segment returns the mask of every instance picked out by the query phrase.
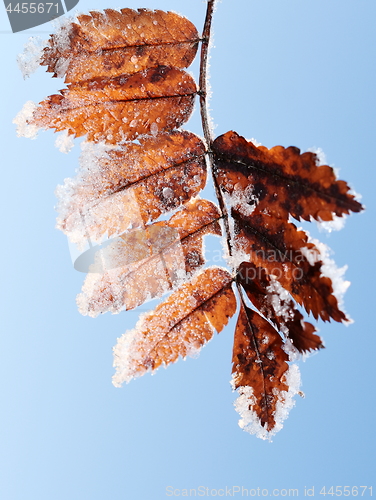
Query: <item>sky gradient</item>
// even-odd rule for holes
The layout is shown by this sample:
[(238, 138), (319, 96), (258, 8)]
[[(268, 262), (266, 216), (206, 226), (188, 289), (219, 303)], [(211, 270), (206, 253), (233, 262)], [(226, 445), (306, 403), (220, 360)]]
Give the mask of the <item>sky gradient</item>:
[[(276, 145), (323, 149), (328, 164), (340, 169), (340, 174), (362, 197), (367, 212), (350, 216), (341, 232), (321, 233), (310, 223), (310, 232), (332, 248), (338, 267), (349, 265), (346, 276), (352, 283), (345, 297), (345, 307), (355, 323), (348, 327), (338, 324), (318, 324), (327, 349), (300, 363), (305, 399), (298, 399), (283, 427), (270, 444), (240, 430), (230, 385), (232, 341), (235, 319), (202, 350), (198, 359), (188, 359), (117, 389), (112, 386), (112, 348), (117, 338), (137, 323), (138, 311), (91, 318), (79, 315), (74, 301), (85, 276), (73, 268), (65, 235), (55, 229), (55, 187), (74, 174), (80, 149), (78, 143), (67, 156), (57, 150), (53, 132), (41, 132), (35, 141), (17, 137), (12, 120), (27, 100), (38, 102), (65, 86), (41, 69), (24, 81), (15, 60), (30, 36), (48, 37), (52, 30), (47, 24), (30, 31), (12, 35), (4, 8), (0, 13), (0, 52), (3, 71), (1, 125), (3, 186), (1, 204), (3, 234), (1, 303), (2, 319), (0, 376), (3, 405), (0, 428), (1, 440), (0, 497), (6, 500), (124, 500), (161, 500), (171, 491), (202, 487), (214, 489), (237, 486), (249, 489), (297, 489), (302, 497), (305, 489), (314, 487), (316, 498), (323, 486), (373, 486), (375, 457), (375, 390), (374, 385), (375, 325), (373, 320), (375, 271), (375, 164), (371, 148), (375, 139), (375, 28), (376, 5), (373, 1), (325, 0), (221, 0), (213, 19), (214, 40), (210, 63), (212, 98), (210, 103), (216, 136), (232, 129), (269, 147)], [(125, 4), (80, 0), (79, 11), (123, 7), (174, 10), (188, 17), (201, 30), (205, 14), (205, 2), (172, 0), (129, 1)], [(201, 135), (198, 110), (185, 128)], [(197, 73), (197, 61), (191, 70)]]

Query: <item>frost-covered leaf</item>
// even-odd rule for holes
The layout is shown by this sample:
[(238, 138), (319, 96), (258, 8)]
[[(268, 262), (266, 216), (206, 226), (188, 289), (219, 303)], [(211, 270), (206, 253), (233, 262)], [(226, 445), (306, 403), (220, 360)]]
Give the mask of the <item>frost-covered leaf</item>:
[(162, 365), (167, 365), (177, 360), (179, 356), (184, 357), (194, 354), (207, 342), (211, 339), (215, 330), (219, 333), (227, 323), (229, 319), (236, 311), (236, 300), (231, 287), (233, 279), (231, 275), (223, 269), (214, 267), (206, 269), (175, 291), (153, 311), (142, 316), (135, 329), (127, 332), (119, 339), (114, 351), (116, 373), (113, 378), (114, 386), (120, 386), (123, 382), (142, 375), (149, 370), (153, 371)]
[(193, 108), (197, 87), (192, 77), (183, 70), (167, 66), (158, 66), (130, 75), (125, 75), (112, 78), (100, 78), (69, 84), (67, 89), (61, 90), (59, 95), (51, 95), (35, 109), (31, 118), (26, 121), (28, 125), (44, 128), (52, 128), (58, 131), (67, 130), (68, 134), (78, 137), (86, 135), (88, 141), (99, 142), (103, 141), (109, 144), (115, 144), (126, 141), (131, 141), (144, 134), (156, 135), (158, 131), (171, 130), (179, 127), (188, 120)]
[(120, 235), (130, 228), (139, 227), (146, 223), (157, 219), (160, 215), (178, 207), (192, 198), (205, 186), (206, 178), (205, 147), (201, 140), (193, 134), (185, 131), (176, 131), (169, 133), (163, 133), (153, 137), (141, 137), (138, 143), (130, 143), (114, 148), (91, 144), (86, 145), (80, 160), (81, 165), (76, 178), (66, 180), (64, 186), (58, 187), (57, 194), (59, 199), (58, 210), (58, 227), (68, 235), (72, 242), (84, 244), (88, 238), (98, 243), (106, 236)]
[(256, 308), (269, 320), (274, 324), (276, 328), (292, 341), (294, 347), (301, 353), (322, 348), (323, 346), (321, 338), (315, 334), (316, 328), (310, 323), (303, 321), (303, 316), (295, 306), (288, 293), (279, 283), (276, 279), (268, 275), (265, 269), (248, 262), (243, 262), (238, 269), (237, 276), (248, 297)]
[(319, 316), (325, 321), (329, 321), (331, 317), (336, 321), (347, 321), (345, 314), (339, 309), (338, 301), (334, 293), (332, 280), (322, 274), (323, 263), (319, 249), (309, 241), (307, 233), (302, 230), (298, 230), (295, 225), (284, 220), (265, 214), (258, 213), (249, 215), (243, 213), (238, 209), (232, 209), (231, 213), (234, 219), (234, 249), (247, 255), (247, 261), (265, 269), (269, 275), (274, 277), (294, 298), (299, 304), (303, 305), (308, 313), (312, 313), (316, 320)]
[(288, 411), (292, 405), (292, 397), (297, 391), (297, 384), (294, 380), (294, 387), (289, 388), (288, 377), (289, 365), (287, 364), (288, 356), (283, 349), (283, 340), (270, 323), (263, 318), (255, 311), (241, 303), (239, 316), (236, 327), (233, 351), (233, 389), (238, 389), (239, 397), (235, 404), (237, 410), (243, 418), (238, 424), (252, 434), (256, 434), (260, 437), (266, 439), (279, 430), (282, 426), (281, 422), (286, 418)]
[(203, 236), (207, 234), (222, 234), (218, 222), (220, 215), (216, 206), (208, 200), (192, 200), (168, 221), (162, 221), (124, 235), (100, 251), (96, 257), (96, 261), (86, 279), (81, 293), (77, 299), (80, 312), (94, 317), (101, 313), (109, 311), (116, 313), (134, 308), (153, 298), (158, 297), (180, 284), (205, 263), (203, 252)]
[(44, 51), (43, 59), (41, 64), (47, 66), (47, 71), (59, 77), (66, 75), (65, 82), (74, 82), (98, 77), (114, 77), (124, 74), (131, 74), (154, 66), (165, 65), (183, 68), (190, 65), (196, 54), (199, 38), (196, 28), (189, 20), (173, 12), (153, 11), (145, 9), (123, 9), (119, 11), (105, 8), (104, 12), (92, 12), (78, 16), (76, 22), (65, 23), (50, 39)]
[(280, 218), (288, 219), (289, 213), (298, 220), (303, 219), (309, 221), (311, 217), (320, 221), (333, 221), (333, 214), (339, 217), (352, 211), (357, 212), (362, 211), (362, 206), (349, 191), (349, 186), (343, 180), (337, 180), (333, 169), (326, 165), (318, 166), (318, 159), (314, 153), (308, 152), (301, 154), (299, 148), (277, 146), (269, 150), (263, 146), (256, 147), (252, 142), (248, 142), (235, 132), (228, 132), (215, 140), (213, 144), (215, 159), (217, 180), (224, 191), (232, 195), (246, 196), (246, 202), (258, 212), (271, 214)]

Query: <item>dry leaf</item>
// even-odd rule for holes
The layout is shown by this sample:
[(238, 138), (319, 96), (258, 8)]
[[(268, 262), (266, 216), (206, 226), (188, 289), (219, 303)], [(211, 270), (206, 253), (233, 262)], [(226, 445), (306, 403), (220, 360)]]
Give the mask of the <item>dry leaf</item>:
[(316, 350), (323, 347), (322, 341), (319, 336), (314, 334), (316, 330), (314, 326), (310, 323), (303, 321), (303, 316), (295, 306), (288, 292), (273, 278), (269, 275), (265, 269), (248, 262), (243, 262), (238, 269), (238, 279), (252, 303), (266, 318), (272, 322), (277, 329), (283, 333), (285, 337), (290, 339), (297, 350), (302, 353), (312, 350)]
[(265, 214), (245, 215), (240, 210), (232, 209), (232, 215), (235, 220), (234, 225), (234, 248), (248, 255), (248, 260), (257, 266), (263, 268), (279, 282), (294, 298), (299, 304), (303, 305), (308, 313), (312, 313), (316, 320), (319, 316), (325, 321), (329, 321), (331, 317), (336, 321), (347, 321), (345, 314), (338, 308), (338, 301), (333, 292), (332, 280), (328, 277), (322, 275), (322, 263), (320, 252), (313, 243), (309, 243), (307, 234), (303, 230), (298, 230), (294, 224), (285, 221)]
[(209, 201), (199, 199), (191, 202), (167, 221), (158, 222), (143, 229), (130, 232), (117, 239), (97, 254), (95, 263), (86, 279), (81, 293), (77, 299), (80, 312), (94, 317), (101, 313), (109, 311), (116, 313), (134, 308), (153, 298), (158, 297), (180, 284), (205, 263), (202, 245), (203, 236), (207, 234), (221, 234), (218, 222), (220, 215), (216, 206)]
[(193, 108), (197, 87), (192, 77), (183, 70), (166, 66), (157, 66), (134, 74), (110, 78), (100, 78), (69, 84), (68, 88), (60, 91), (61, 95), (52, 95), (40, 104), (27, 121), (28, 125), (41, 128), (52, 128), (58, 131), (66, 130), (68, 134), (77, 137), (86, 135), (88, 141), (115, 144), (126, 141), (131, 141), (144, 134), (156, 135), (160, 131), (171, 130), (179, 127), (188, 120)]
[(220, 268), (208, 268), (175, 291), (152, 312), (142, 316), (135, 329), (123, 335), (114, 349), (116, 373), (113, 378), (114, 385), (119, 386), (125, 381), (129, 381), (133, 378), (142, 375), (149, 370), (154, 371), (161, 365), (167, 365), (177, 360), (179, 356), (184, 357), (195, 353), (208, 341), (212, 338), (215, 329), (218, 333), (222, 330), (236, 310), (236, 300), (231, 287), (233, 278), (228, 272)]
[(120, 235), (130, 228), (141, 227), (148, 222), (155, 220), (162, 214), (181, 206), (195, 196), (205, 186), (206, 178), (205, 147), (201, 140), (193, 134), (185, 131), (175, 131), (168, 134), (160, 134), (155, 137), (143, 137), (139, 139), (139, 144), (129, 143), (115, 149), (92, 145), (87, 146), (81, 159), (81, 167), (76, 178), (66, 180), (64, 186), (59, 188), (57, 193), (60, 200), (58, 207), (59, 214), (58, 225), (70, 238), (72, 242), (85, 244), (88, 239), (98, 243), (106, 236)]
[[(287, 363), (288, 357), (282, 348), (283, 342), (277, 331), (264, 319), (256, 312), (246, 306), (241, 305), (238, 321), (236, 326), (233, 351), (233, 381), (234, 389), (241, 389), (240, 394), (248, 394), (247, 400), (248, 410), (255, 413), (260, 424), (268, 431), (272, 430), (276, 423), (276, 414), (278, 402), (283, 404), (289, 388), (286, 382), (286, 373), (289, 367)], [(247, 408), (243, 408), (240, 412), (244, 414)], [(253, 391), (245, 391), (244, 388), (249, 388)]]
[(115, 77), (124, 74), (131, 74), (152, 67), (161, 65), (181, 68), (188, 67), (196, 55), (199, 38), (196, 28), (189, 20), (173, 12), (153, 11), (145, 9), (122, 9), (118, 11), (106, 8), (103, 13), (94, 11), (87, 15), (79, 15), (76, 22), (65, 24), (51, 37), (43, 55), (42, 64), (48, 67), (47, 71), (59, 77), (66, 75), (65, 82), (76, 82), (99, 77)]
[(317, 166), (318, 160), (316, 154), (308, 152), (301, 154), (299, 149), (294, 147), (285, 148), (277, 146), (269, 150), (263, 146), (256, 147), (235, 132), (228, 132), (215, 140), (213, 144), (213, 150), (215, 154), (216, 172), (217, 180), (224, 191), (232, 195), (236, 194), (245, 196), (247, 203), (261, 213), (268, 213), (280, 218), (288, 219), (289, 214), (298, 219), (308, 220), (312, 217), (317, 220), (328, 221), (333, 220), (333, 214), (339, 217), (352, 211), (357, 212), (362, 211), (362, 205), (349, 193), (350, 189), (344, 181), (337, 180), (333, 169), (326, 165)]

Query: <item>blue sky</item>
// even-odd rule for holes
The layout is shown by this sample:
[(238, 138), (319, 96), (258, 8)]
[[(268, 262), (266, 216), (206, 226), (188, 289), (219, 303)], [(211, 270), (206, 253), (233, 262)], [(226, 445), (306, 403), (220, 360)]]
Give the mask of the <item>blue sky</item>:
[[(119, 336), (136, 323), (138, 311), (92, 318), (79, 316), (74, 299), (85, 277), (73, 268), (65, 236), (55, 229), (54, 189), (75, 171), (80, 150), (78, 144), (67, 156), (55, 149), (53, 132), (41, 132), (35, 141), (17, 137), (12, 120), (27, 100), (38, 101), (64, 87), (61, 80), (53, 79), (42, 69), (24, 81), (15, 59), (31, 35), (47, 38), (52, 29), (46, 24), (30, 31), (12, 35), (4, 8), (0, 11), (1, 83), (2, 194), (1, 199), (2, 228), (1, 347), (1, 444), (0, 497), (9, 500), (89, 500), (115, 499), (156, 500), (167, 498), (168, 485), (179, 491), (202, 486), (214, 489), (237, 486), (252, 489), (297, 488), (303, 497), (305, 488), (315, 487), (316, 498), (323, 486), (373, 486), (375, 457), (375, 394), (373, 372), (375, 349), (374, 303), (375, 207), (375, 164), (372, 149), (375, 138), (375, 5), (373, 1), (324, 0), (221, 0), (213, 22), (215, 46), (211, 54), (212, 115), (217, 135), (232, 129), (267, 146), (294, 145), (303, 149), (321, 147), (330, 165), (340, 168), (340, 176), (362, 194), (367, 212), (349, 217), (342, 232), (318, 233), (313, 224), (310, 232), (332, 247), (337, 266), (349, 265), (346, 278), (353, 282), (345, 297), (345, 308), (356, 322), (348, 327), (336, 324), (319, 324), (327, 348), (300, 364), (305, 398), (298, 400), (283, 428), (270, 444), (240, 430), (229, 383), (234, 321), (202, 350), (198, 359), (188, 359), (116, 390), (112, 385), (112, 347)], [(205, 1), (154, 0), (119, 3), (81, 0), (78, 6), (81, 11), (114, 7), (145, 7), (179, 11), (193, 21), (200, 31), (204, 19)], [(198, 112), (185, 128), (200, 134)]]

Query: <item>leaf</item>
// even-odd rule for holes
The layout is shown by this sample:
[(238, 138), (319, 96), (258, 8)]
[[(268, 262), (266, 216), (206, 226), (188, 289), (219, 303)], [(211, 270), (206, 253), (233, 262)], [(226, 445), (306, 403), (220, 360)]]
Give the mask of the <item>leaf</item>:
[(206, 269), (174, 292), (153, 311), (142, 316), (135, 329), (126, 333), (119, 339), (114, 351), (116, 373), (113, 378), (114, 385), (119, 386), (125, 381), (129, 381), (133, 378), (142, 375), (148, 371), (154, 371), (161, 365), (167, 365), (177, 360), (179, 356), (184, 357), (194, 354), (208, 341), (212, 338), (214, 329), (219, 333), (227, 323), (229, 319), (236, 311), (236, 301), (231, 285), (233, 278), (228, 272), (220, 268), (213, 267)]
[(333, 214), (339, 217), (352, 211), (357, 213), (363, 209), (361, 204), (349, 193), (350, 189), (344, 181), (337, 180), (333, 169), (326, 165), (318, 166), (317, 156), (313, 153), (308, 152), (301, 154), (299, 148), (291, 147), (286, 149), (281, 146), (277, 146), (269, 150), (263, 146), (256, 147), (252, 142), (248, 142), (236, 133), (231, 131), (217, 138), (213, 144), (217, 180), (223, 190), (231, 195), (239, 194), (245, 196), (247, 203), (261, 213), (267, 213), (287, 220), (290, 213), (297, 220), (303, 219), (309, 221), (312, 216), (315, 220), (329, 221), (333, 220)]
[(234, 250), (243, 252), (248, 256), (247, 260), (257, 266), (263, 268), (278, 281), (294, 298), (299, 304), (303, 305), (308, 313), (312, 313), (316, 320), (319, 316), (325, 321), (329, 321), (331, 317), (336, 321), (347, 321), (345, 314), (338, 308), (338, 301), (334, 294), (332, 281), (329, 277), (322, 275), (323, 262), (320, 258), (320, 252), (314, 244), (309, 242), (307, 234), (303, 230), (298, 230), (294, 224), (268, 215), (259, 213), (248, 215), (243, 213), (238, 209), (233, 209), (232, 214), (234, 221)]
[(157, 66), (134, 74), (110, 78), (98, 78), (68, 85), (68, 89), (60, 90), (61, 95), (52, 95), (40, 104), (34, 111), (31, 118), (27, 119), (27, 124), (41, 128), (53, 128), (57, 131), (67, 130), (68, 134), (78, 137), (86, 135), (88, 141), (98, 142), (103, 141), (109, 144), (116, 144), (126, 141), (131, 141), (144, 134), (156, 135), (158, 131), (171, 130), (180, 126), (187, 121), (193, 109), (197, 87), (192, 77), (182, 70), (166, 66)]
[(65, 82), (75, 82), (100, 77), (115, 77), (124, 74), (131, 74), (154, 66), (165, 65), (181, 68), (188, 67), (195, 57), (198, 45), (199, 35), (194, 25), (187, 19), (173, 12), (153, 11), (145, 9), (122, 9), (118, 11), (106, 8), (103, 13), (94, 11), (87, 15), (79, 15), (76, 22), (63, 25), (56, 34), (52, 35), (44, 52), (41, 65), (48, 66), (47, 71), (59, 77), (66, 75)]
[(322, 348), (323, 346), (321, 338), (313, 333), (317, 330), (311, 323), (303, 322), (303, 317), (290, 298), (288, 292), (281, 287), (278, 281), (268, 275), (266, 270), (251, 263), (244, 262), (239, 266), (237, 275), (241, 284), (252, 303), (267, 319), (271, 321), (276, 328), (292, 341), (294, 347), (301, 353)]
[(206, 180), (205, 146), (199, 138), (190, 132), (182, 131), (159, 134), (155, 137), (140, 137), (139, 144), (128, 143), (115, 149), (89, 144), (84, 151), (81, 161), (81, 167), (76, 178), (66, 180), (64, 186), (58, 189), (57, 194), (60, 200), (58, 207), (59, 214), (57, 227), (65, 232), (74, 243), (86, 243), (88, 238), (98, 243), (106, 236), (120, 235), (130, 228), (140, 227), (149, 222), (157, 219), (160, 215), (176, 208), (190, 200), (204, 187)]
[(94, 317), (101, 313), (109, 311), (116, 313), (134, 308), (153, 298), (162, 296), (165, 292), (174, 288), (205, 264), (202, 246), (202, 237), (207, 234), (222, 234), (218, 222), (220, 215), (216, 206), (208, 200), (193, 200), (167, 221), (162, 221), (146, 227), (145, 230), (135, 230), (119, 238), (99, 252), (96, 259), (96, 265), (87, 276), (81, 293), (77, 298), (80, 313)]
[(296, 387), (289, 388), (288, 377), (289, 364), (287, 364), (288, 356), (282, 347), (283, 343), (279, 334), (270, 324), (255, 311), (242, 304), (236, 326), (233, 351), (233, 387), (239, 391), (240, 396), (234, 405), (243, 418), (240, 422), (241, 427), (246, 427), (249, 432), (254, 433), (265, 439), (280, 429), (282, 420), (287, 417), (287, 412), (292, 405), (292, 397), (296, 392)]

